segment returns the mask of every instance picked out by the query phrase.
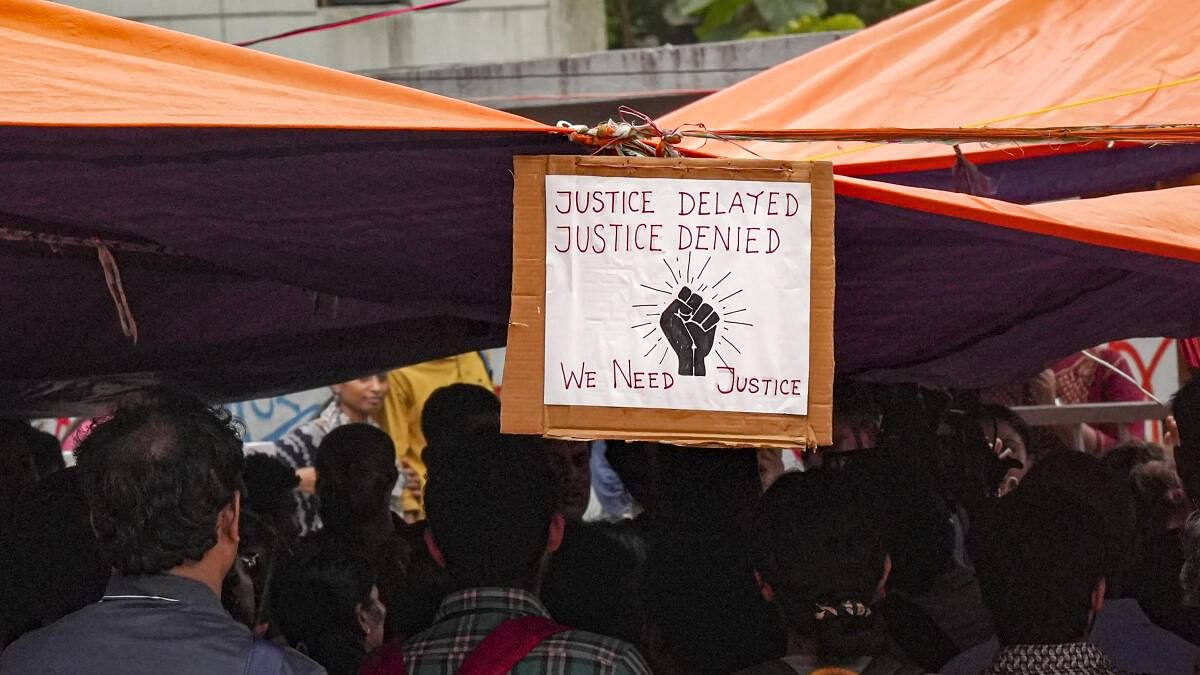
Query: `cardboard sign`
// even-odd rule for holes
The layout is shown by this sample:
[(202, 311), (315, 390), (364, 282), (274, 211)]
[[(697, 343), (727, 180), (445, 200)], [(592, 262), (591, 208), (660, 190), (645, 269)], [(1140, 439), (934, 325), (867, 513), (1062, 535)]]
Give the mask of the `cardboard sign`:
[(502, 414), (503, 430), (567, 438), (608, 438), (652, 440), (689, 444), (786, 447), (829, 442), (832, 391), (833, 221), (832, 173), (829, 165), (760, 160), (701, 160), (555, 156), (517, 158), (514, 206), (514, 285)]

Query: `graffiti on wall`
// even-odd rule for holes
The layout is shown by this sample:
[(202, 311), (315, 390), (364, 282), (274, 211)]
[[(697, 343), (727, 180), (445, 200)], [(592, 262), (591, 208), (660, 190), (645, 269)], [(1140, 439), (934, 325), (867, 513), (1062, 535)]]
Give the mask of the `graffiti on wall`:
[(229, 404), (225, 406), (245, 427), (243, 440), (247, 442), (269, 442), (277, 440), (300, 424), (317, 416), (330, 399), (330, 392), (328, 388), (311, 390), (268, 398)]
[[(1107, 346), (1125, 356), (1138, 383), (1160, 401), (1167, 402), (1180, 387), (1178, 351), (1176, 347), (1176, 340), (1169, 338), (1138, 338), (1111, 342)], [(1147, 439), (1157, 441), (1162, 439), (1162, 422), (1150, 420), (1147, 424)]]

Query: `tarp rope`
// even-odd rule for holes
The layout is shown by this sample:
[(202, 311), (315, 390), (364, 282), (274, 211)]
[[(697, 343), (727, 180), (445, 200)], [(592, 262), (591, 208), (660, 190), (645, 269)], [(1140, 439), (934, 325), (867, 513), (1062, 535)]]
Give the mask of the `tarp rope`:
[[(757, 154), (739, 143), (757, 141), (790, 143), (844, 141), (868, 141), (877, 145), (897, 143), (937, 143), (954, 146), (966, 143), (1004, 143), (1027, 144), (1062, 143), (1134, 143), (1149, 144), (1200, 143), (1200, 124), (1159, 125), (1123, 125), (1032, 128), (942, 128), (804, 129), (752, 131), (710, 131), (699, 125), (688, 125), (664, 131), (653, 121), (633, 122), (623, 119), (611, 119), (594, 126), (560, 121), (557, 126), (567, 132), (572, 141), (602, 150), (612, 150), (621, 155), (672, 157), (682, 155), (678, 146), (686, 137), (734, 143), (751, 154)], [(846, 153), (832, 153), (808, 159), (824, 159)]]
[(968, 124), (960, 127), (916, 128), (730, 130), (711, 131), (702, 124), (686, 124), (670, 130), (662, 130), (652, 118), (624, 105), (619, 110), (620, 119), (589, 126), (560, 121), (557, 126), (568, 133), (573, 141), (602, 150), (612, 150), (621, 155), (670, 157), (682, 154), (675, 148), (685, 137), (733, 143), (747, 152), (759, 156), (739, 142), (864, 142), (868, 145), (813, 156), (806, 159), (818, 161), (861, 152), (892, 143), (938, 143), (955, 146), (959, 165), (966, 161), (958, 146), (965, 143), (1006, 143), (1025, 144), (1102, 142), (1111, 145), (1117, 143), (1163, 144), (1200, 142), (1200, 124), (1098, 125), (1027, 128), (994, 128), (989, 125), (1056, 111), (1078, 107), (1200, 82), (1200, 74), (1169, 81), (1054, 105)]
[(139, 337), (138, 325), (134, 316), (123, 286), (120, 269), (113, 254), (113, 250), (143, 253), (173, 255), (180, 255), (168, 248), (156, 245), (90, 237), (79, 237), (51, 234), (9, 227), (0, 227), (0, 241), (46, 244), (56, 253), (64, 247), (92, 248), (96, 250), (100, 267), (105, 279), (105, 284), (115, 306), (122, 333), (136, 344)]
[(468, 0), (438, 0), (424, 4), (397, 9), (385, 10), (347, 19), (305, 27), (259, 38), (233, 43), (238, 46), (248, 47), (253, 45), (299, 35), (333, 29), (414, 12), (439, 8), (466, 2)]

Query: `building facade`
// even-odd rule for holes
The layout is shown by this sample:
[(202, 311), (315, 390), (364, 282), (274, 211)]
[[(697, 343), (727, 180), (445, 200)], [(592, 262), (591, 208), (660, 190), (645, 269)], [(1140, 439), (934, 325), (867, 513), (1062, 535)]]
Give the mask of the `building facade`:
[[(263, 43), (254, 48), (312, 63), (350, 71), (471, 62), (489, 62), (563, 56), (606, 48), (604, 0), (471, 0), (461, 4), (387, 18)], [(349, 5), (343, 0), (64, 0), (67, 5), (147, 23), (226, 42), (238, 42), (406, 6), (411, 3)], [(414, 6), (427, 0), (413, 0)]]

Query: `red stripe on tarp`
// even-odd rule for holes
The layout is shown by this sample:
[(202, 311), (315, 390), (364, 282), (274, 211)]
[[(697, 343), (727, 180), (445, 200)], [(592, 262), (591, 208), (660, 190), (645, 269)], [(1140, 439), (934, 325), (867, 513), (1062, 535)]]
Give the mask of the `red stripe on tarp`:
[(1039, 212), (1036, 206), (1027, 206), (921, 188), (911, 188), (835, 175), (835, 193), (840, 196), (854, 198), (912, 210), (1089, 244), (1193, 262), (1200, 262), (1200, 251), (1186, 245), (1140, 237), (1124, 233), (1091, 229), (1063, 221), (1052, 215)]
[(327, 30), (413, 12), (438, 8), (458, 4), (467, 0), (437, 0), (426, 4), (397, 9), (386, 10), (343, 20), (301, 28), (269, 36), (233, 43), (238, 46), (247, 47), (261, 43), (299, 35)]

